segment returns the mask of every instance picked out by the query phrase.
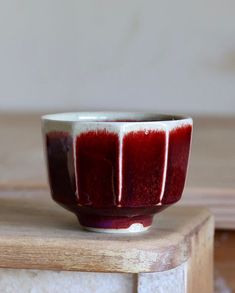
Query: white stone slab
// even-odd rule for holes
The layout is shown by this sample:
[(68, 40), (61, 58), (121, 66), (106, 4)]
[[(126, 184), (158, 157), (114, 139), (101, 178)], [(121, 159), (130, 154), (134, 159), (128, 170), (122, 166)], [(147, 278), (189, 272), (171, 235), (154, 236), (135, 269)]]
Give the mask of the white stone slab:
[(82, 272), (62, 271), (33, 270), (17, 269), (0, 269), (0, 292), (9, 293), (62, 293), (138, 293), (186, 293), (186, 264), (183, 264), (178, 267), (164, 272), (133, 274), (109, 273)]
[(137, 287), (138, 289), (137, 293), (185, 293), (187, 292), (186, 283), (187, 272), (186, 271), (186, 264), (183, 264), (178, 267), (174, 269), (169, 270), (169, 271), (153, 273), (142, 273), (138, 275), (138, 285)]
[(135, 275), (127, 274), (108, 273), (78, 272), (60, 271), (62, 272), (52, 271), (32, 270), (0, 269), (0, 292), (3, 293), (72, 293), (124, 293), (133, 293), (135, 289)]

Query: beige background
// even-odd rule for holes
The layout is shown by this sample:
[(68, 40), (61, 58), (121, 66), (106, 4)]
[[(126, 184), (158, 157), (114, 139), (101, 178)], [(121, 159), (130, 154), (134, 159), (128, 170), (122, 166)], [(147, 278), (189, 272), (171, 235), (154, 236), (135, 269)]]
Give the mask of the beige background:
[(218, 113), (235, 114), (235, 0), (199, 0), (195, 1), (181, 0), (176, 1), (162, 0), (75, 0), (32, 0), (0, 0), (0, 110), (42, 110), (48, 112), (60, 110), (109, 109), (129, 109), (202, 113)]

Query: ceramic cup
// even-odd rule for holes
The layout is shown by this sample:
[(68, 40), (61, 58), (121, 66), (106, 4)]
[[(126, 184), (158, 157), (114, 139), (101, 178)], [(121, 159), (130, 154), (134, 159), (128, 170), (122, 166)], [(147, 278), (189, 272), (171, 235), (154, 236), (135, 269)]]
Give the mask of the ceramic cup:
[(165, 115), (150, 113), (79, 112), (47, 115), (42, 117), (42, 122), (49, 179), (52, 197), (57, 203), (76, 214), (81, 225), (89, 230), (104, 232), (138, 232), (147, 230), (151, 225), (154, 214), (159, 212), (178, 201), (181, 197), (184, 187), (189, 155), (192, 129), (192, 119), (183, 116)]

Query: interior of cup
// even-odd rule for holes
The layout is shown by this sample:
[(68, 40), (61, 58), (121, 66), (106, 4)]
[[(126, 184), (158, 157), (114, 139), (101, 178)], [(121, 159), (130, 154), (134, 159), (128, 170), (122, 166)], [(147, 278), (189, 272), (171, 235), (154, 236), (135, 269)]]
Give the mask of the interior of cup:
[(127, 112), (74, 112), (72, 113), (66, 113), (52, 114), (46, 115), (41, 118), (44, 120), (61, 121), (76, 122), (74, 121), (93, 122), (143, 122), (166, 121), (171, 121), (187, 119), (188, 117), (181, 115), (158, 114), (154, 113)]

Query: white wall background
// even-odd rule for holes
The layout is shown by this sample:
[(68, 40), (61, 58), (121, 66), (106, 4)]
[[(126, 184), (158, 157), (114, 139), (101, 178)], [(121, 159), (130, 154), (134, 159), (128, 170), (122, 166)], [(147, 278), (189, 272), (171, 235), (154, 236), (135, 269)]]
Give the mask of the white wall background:
[(227, 0), (106, 0), (0, 0), (0, 110), (41, 110), (45, 111), (99, 109), (128, 109), (204, 113), (235, 113), (235, 0)]

